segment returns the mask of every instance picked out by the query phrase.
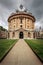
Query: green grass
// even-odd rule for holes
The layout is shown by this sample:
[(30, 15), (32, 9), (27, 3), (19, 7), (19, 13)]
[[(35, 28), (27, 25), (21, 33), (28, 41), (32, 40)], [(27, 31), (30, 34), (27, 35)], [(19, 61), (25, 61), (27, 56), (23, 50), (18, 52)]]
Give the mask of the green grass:
[(12, 40), (4, 39), (0, 39), (0, 62), (2, 59), (6, 54), (13, 46), (17, 41), (18, 40)]
[(29, 40), (25, 39), (25, 40), (27, 43), (33, 50), (39, 57), (43, 62), (43, 39), (31, 40)]

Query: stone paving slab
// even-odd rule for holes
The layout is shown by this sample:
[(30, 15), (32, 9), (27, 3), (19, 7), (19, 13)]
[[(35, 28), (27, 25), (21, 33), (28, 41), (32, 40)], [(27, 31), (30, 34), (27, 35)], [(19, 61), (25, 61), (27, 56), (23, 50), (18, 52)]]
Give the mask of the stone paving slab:
[(0, 64), (1, 65), (43, 65), (37, 57), (30, 48), (23, 39), (20, 39), (15, 45), (12, 49), (4, 59)]

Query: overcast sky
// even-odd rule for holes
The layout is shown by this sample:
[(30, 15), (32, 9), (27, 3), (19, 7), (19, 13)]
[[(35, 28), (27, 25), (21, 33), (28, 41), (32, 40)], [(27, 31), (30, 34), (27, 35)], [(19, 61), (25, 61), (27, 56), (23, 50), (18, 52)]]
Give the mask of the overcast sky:
[(15, 12), (16, 9), (19, 8), (20, 4), (23, 4), (25, 8), (27, 8), (29, 12), (30, 12), (35, 16), (36, 20), (35, 27), (38, 28), (41, 26), (43, 29), (43, 0), (0, 0), (0, 26), (2, 26), (7, 29), (8, 29), (8, 21), (7, 20), (11, 13)]

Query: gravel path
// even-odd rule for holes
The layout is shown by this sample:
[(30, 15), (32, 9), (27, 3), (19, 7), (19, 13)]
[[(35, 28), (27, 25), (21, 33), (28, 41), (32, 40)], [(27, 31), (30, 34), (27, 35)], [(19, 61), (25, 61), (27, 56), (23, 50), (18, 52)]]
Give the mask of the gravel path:
[(0, 64), (1, 65), (43, 65), (37, 57), (30, 48), (23, 39), (20, 39), (15, 45), (12, 49), (4, 59)]

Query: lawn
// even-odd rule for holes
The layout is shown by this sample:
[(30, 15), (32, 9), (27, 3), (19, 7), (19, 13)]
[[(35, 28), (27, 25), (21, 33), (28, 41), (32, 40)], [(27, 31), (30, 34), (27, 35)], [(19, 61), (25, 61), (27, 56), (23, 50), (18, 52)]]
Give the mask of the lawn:
[(32, 49), (40, 59), (43, 63), (43, 39), (31, 40), (29, 40), (25, 39), (25, 40), (27, 43)]
[(11, 48), (14, 46), (17, 41), (18, 40), (12, 40), (4, 39), (0, 39), (0, 61), (1, 61)]

